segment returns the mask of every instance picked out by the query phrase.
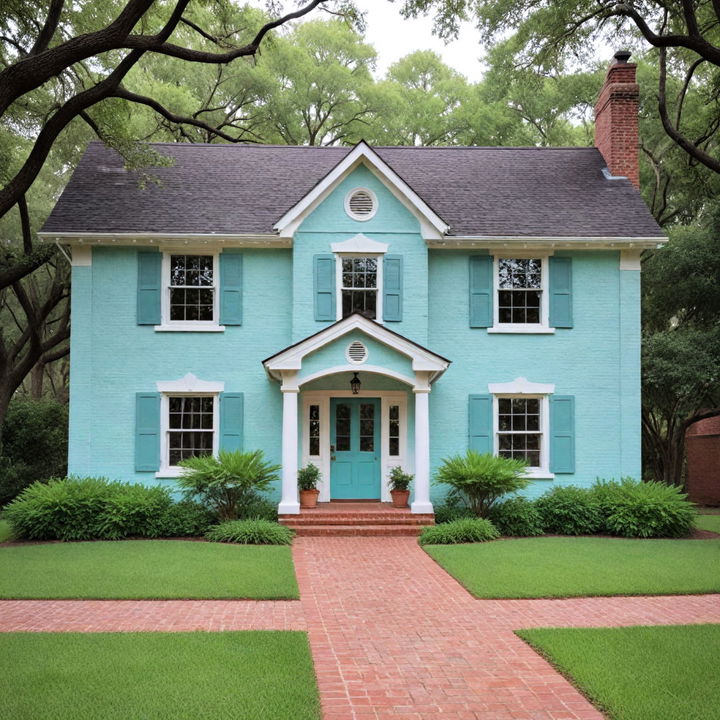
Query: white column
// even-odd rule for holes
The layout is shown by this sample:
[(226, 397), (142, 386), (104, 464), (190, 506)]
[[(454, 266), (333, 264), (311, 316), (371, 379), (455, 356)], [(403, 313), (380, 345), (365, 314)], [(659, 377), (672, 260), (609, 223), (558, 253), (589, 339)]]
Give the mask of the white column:
[(430, 461), (429, 398), (430, 388), (427, 379), (418, 377), (421, 373), (416, 373), (417, 383), (414, 389), (415, 397), (415, 468), (414, 499), (411, 505), (411, 512), (416, 513), (432, 513), (433, 509), (430, 499)]
[(283, 397), (282, 455), (282, 495), (278, 510), (278, 514), (299, 514), (300, 510), (298, 499), (297, 476), (298, 468), (298, 399), (299, 389), (296, 382), (294, 372), (289, 378), (284, 372), (282, 389)]

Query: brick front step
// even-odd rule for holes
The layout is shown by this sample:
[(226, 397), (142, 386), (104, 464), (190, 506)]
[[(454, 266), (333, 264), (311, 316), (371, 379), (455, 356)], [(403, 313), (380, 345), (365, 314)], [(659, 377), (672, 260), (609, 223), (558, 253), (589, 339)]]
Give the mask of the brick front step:
[(404, 515), (372, 513), (332, 514), (326, 512), (314, 514), (303, 512), (298, 515), (279, 515), (280, 524), (309, 526), (316, 525), (434, 525), (434, 514), (409, 514)]
[(359, 525), (355, 524), (337, 525), (300, 525), (285, 521), (284, 525), (295, 530), (298, 536), (333, 536), (340, 537), (363, 536), (418, 536), (424, 527), (417, 525)]

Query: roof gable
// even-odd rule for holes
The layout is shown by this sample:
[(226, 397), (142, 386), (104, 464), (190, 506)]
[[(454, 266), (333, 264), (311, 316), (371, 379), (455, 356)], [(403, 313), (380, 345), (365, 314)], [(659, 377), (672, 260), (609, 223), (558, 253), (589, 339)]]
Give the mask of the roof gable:
[(368, 168), (420, 222), (423, 238), (438, 238), (448, 232), (449, 225), (364, 141), (360, 141), (349, 154), (342, 159), (303, 197), (296, 203), (275, 223), (274, 228), (281, 237), (291, 237), (302, 222), (345, 178), (362, 165)]

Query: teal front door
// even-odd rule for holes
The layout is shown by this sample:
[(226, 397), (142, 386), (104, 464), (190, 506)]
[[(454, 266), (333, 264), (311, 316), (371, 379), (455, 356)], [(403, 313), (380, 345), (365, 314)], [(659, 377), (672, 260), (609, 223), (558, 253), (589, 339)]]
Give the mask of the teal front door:
[(331, 398), (331, 476), (330, 481), (331, 499), (380, 499), (380, 401), (376, 398)]

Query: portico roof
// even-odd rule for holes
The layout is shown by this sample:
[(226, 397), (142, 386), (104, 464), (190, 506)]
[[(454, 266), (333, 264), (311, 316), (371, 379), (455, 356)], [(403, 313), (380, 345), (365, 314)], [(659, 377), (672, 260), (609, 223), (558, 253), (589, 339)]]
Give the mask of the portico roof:
[[(283, 373), (301, 370), (304, 358), (350, 333), (357, 331), (386, 346), (409, 359), (413, 371), (428, 373), (428, 382), (433, 382), (447, 369), (451, 361), (377, 322), (357, 313), (346, 317), (263, 360), (263, 365), (270, 376), (279, 381), (283, 381)], [(345, 366), (334, 367), (334, 371), (379, 371), (376, 367), (349, 363)]]

